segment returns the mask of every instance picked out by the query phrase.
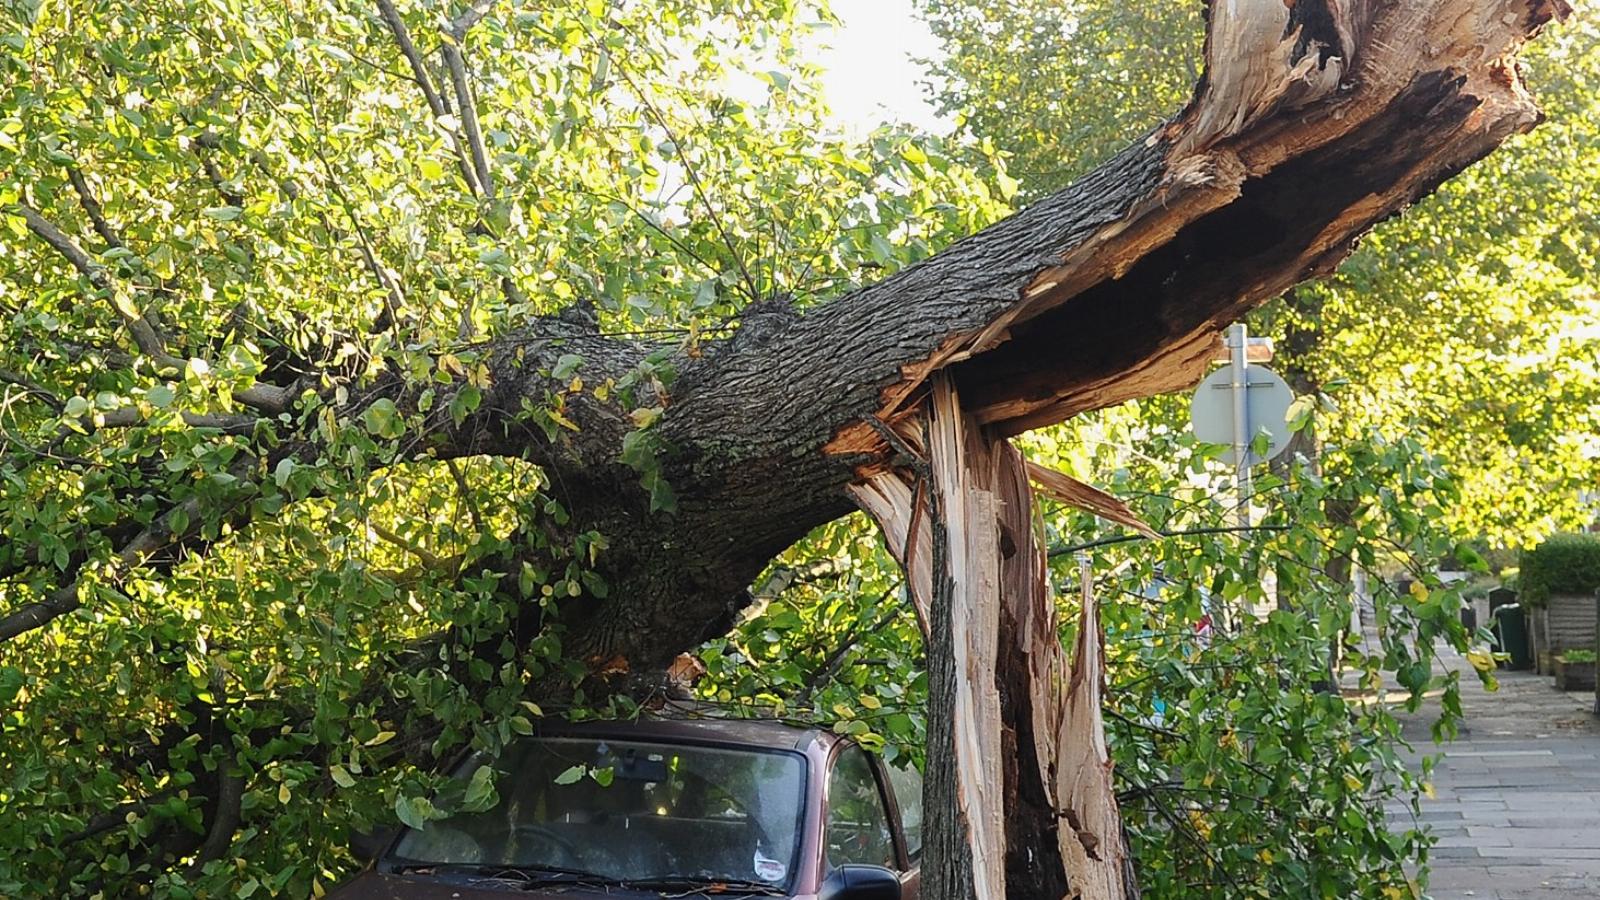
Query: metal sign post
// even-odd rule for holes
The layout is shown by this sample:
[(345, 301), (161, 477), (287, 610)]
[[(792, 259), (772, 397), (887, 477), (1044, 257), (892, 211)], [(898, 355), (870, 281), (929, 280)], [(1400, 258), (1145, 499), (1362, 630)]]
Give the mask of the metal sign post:
[[(1271, 359), (1271, 346), (1268, 340), (1250, 338), (1245, 324), (1232, 324), (1225, 334), (1225, 354), (1217, 360), (1228, 364), (1207, 377), (1193, 395), (1191, 413), (1194, 434), (1200, 441), (1227, 447), (1221, 457), (1233, 466), (1233, 486), (1237, 505), (1232, 518), (1240, 529), (1252, 527), (1252, 467), (1283, 452), (1290, 439), (1286, 417), (1294, 399), (1292, 388), (1280, 377), (1262, 365), (1251, 365)], [(1270, 573), (1262, 573), (1267, 592), (1271, 595)], [(1267, 446), (1258, 454), (1253, 448), (1264, 437)]]
[(1235, 511), (1238, 525), (1242, 528), (1251, 527), (1251, 477), (1249, 453), (1250, 435), (1248, 334), (1246, 325), (1241, 322), (1230, 326), (1227, 335), (1227, 345), (1231, 355), (1230, 384), (1232, 399), (1232, 441), (1234, 449), (1235, 477), (1238, 505)]

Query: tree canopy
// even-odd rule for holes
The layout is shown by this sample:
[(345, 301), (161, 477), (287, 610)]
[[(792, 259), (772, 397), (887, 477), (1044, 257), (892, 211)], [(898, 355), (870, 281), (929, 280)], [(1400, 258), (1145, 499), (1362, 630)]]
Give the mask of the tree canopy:
[[(0, 893), (314, 896), (352, 869), (348, 832), (497, 802), (492, 783), (443, 783), (437, 769), (463, 747), (494, 751), (547, 715), (631, 715), (678, 651), (700, 647), (703, 698), (829, 723), (903, 763), (920, 759), (927, 722), (927, 656), (894, 558), (850, 511), (849, 485), (907, 470), (892, 428), (910, 421), (936, 369), (960, 381), (974, 416), (1001, 437), (1181, 384), (1198, 370), (1218, 324), (1338, 261), (1364, 231), (1534, 121), (1516, 76), (1476, 62), (1480, 41), (1505, 60), (1563, 4), (1541, 4), (1467, 35), (1396, 29), (1359, 2), (1344, 10), (1359, 27), (1306, 44), (1257, 34), (1303, 83), (1282, 91), (1228, 77), (1226, 48), (1212, 50), (1210, 86), (1180, 118), (1116, 156), (1086, 149), (1073, 188), (1019, 187), (992, 136), (944, 141), (889, 127), (856, 142), (829, 129), (804, 50), (828, 10), (795, 0), (493, 3), (21, 2), (0, 17), (0, 527)], [(1282, 475), (1265, 531), (1244, 538), (1215, 531), (1208, 449), (1123, 410), (1088, 426), (1182, 464), (1156, 467), (1054, 431), (1024, 439), (1035, 456), (1132, 495), (1138, 512), (1178, 539), (1094, 546), (1112, 634), (1114, 745), (1152, 893), (1180, 895), (1395, 889), (1423, 837), (1386, 830), (1380, 802), (1409, 783), (1396, 760), (1387, 711), (1279, 689), (1327, 670), (1347, 600), (1327, 571), (1341, 561), (1418, 566), (1453, 547), (1432, 523), (1459, 495), (1419, 442), (1366, 436), (1339, 444), (1352, 477), (1334, 483), (1310, 468)], [(1382, 652), (1355, 659), (1367, 682), (1394, 671), (1413, 692), (1456, 689), (1408, 639), (1440, 634), (1465, 647), (1456, 595), (1420, 569), (1418, 593), (1385, 597)], [(1266, 599), (1255, 573), (1276, 560), (1296, 604), (1247, 629), (1242, 604)], [(1339, 90), (1319, 46), (1407, 76)], [(1063, 505), (1037, 526), (1058, 546), (1093, 543), (1091, 520)], [(1461, 73), (1426, 71), (1414, 43), (1434, 37)], [(1201, 648), (1186, 638), (1212, 612), (1238, 633)], [(1246, 221), (1276, 221), (1242, 246), (1219, 239)], [(1082, 146), (1109, 148), (1136, 111)], [(1235, 793), (1275, 803), (1229, 817)], [(1080, 25), (1054, 35), (1068, 47), (1097, 33)]]

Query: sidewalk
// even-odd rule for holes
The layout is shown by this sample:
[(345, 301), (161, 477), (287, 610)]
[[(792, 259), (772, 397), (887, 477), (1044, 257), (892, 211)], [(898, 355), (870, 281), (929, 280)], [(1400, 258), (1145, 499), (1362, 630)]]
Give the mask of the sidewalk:
[[(1486, 693), (1465, 659), (1448, 652), (1444, 664), (1461, 672), (1464, 722), (1459, 739), (1440, 748), (1432, 743), (1429, 729), (1437, 714), (1437, 700), (1430, 700), (1419, 713), (1401, 716), (1407, 739), (1414, 745), (1416, 758), (1444, 751), (1432, 780), (1436, 797), (1423, 799), (1421, 819), (1440, 838), (1431, 855), (1430, 896), (1438, 900), (1564, 900), (1600, 897), (1600, 721), (1592, 713), (1593, 693), (1556, 691), (1551, 677), (1500, 670), (1500, 691)], [(1410, 810), (1400, 808), (1389, 811), (1395, 824), (1409, 821)]]

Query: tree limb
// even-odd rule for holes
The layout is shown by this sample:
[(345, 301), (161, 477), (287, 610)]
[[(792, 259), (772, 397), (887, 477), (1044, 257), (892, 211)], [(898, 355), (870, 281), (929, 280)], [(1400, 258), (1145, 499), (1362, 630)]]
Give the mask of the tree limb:
[(68, 165), (67, 170), (70, 181), (80, 201), (94, 228), (109, 247), (125, 247), (124, 243), (120, 236), (107, 220), (101, 206), (80, 169), (76, 166)]
[(245, 779), (242, 773), (233, 771), (228, 758), (219, 764), (217, 796), (212, 804), (212, 821), (205, 837), (186, 872), (191, 876), (200, 874), (207, 863), (224, 857), (230, 847), (241, 820)]
[(10, 384), (21, 388), (27, 393), (38, 397), (59, 414), (64, 407), (64, 402), (52, 391), (35, 381), (21, 374), (4, 369), (0, 369), (0, 383)]
[[(195, 495), (174, 506), (142, 530), (118, 551), (110, 561), (107, 574), (114, 578), (138, 565), (152, 555), (198, 533), (204, 525), (202, 497)], [(0, 643), (39, 628), (58, 618), (82, 607), (83, 578), (81, 564), (70, 574), (68, 582), (47, 594), (44, 599), (23, 605), (0, 618)], [(244, 478), (255, 459), (242, 453), (229, 468), (229, 473), (243, 484), (250, 485)]]
[[(122, 320), (140, 351), (164, 369), (183, 370), (188, 362), (169, 353), (165, 339), (144, 316), (110, 276), (105, 267), (96, 261), (57, 226), (28, 204), (17, 202), (11, 206), (12, 211), (22, 217), (29, 230), (62, 256), (96, 288), (106, 294), (114, 310)], [(234, 401), (270, 414), (277, 414), (287, 410), (293, 398), (293, 389), (258, 383), (232, 393)]]
[(447, 40), (441, 47), (441, 55), (450, 74), (462, 125), (471, 154), (480, 195), (484, 199), (493, 199), (495, 191), (493, 181), (477, 115), (476, 104), (466, 70), (460, 44)]
[(457, 41), (463, 40), (470, 29), (485, 17), (494, 6), (497, 0), (473, 0), (466, 9), (451, 22), (450, 33)]
[(123, 321), (141, 352), (155, 359), (182, 363), (167, 353), (165, 340), (143, 316), (129, 298), (121, 295), (103, 265), (94, 260), (60, 229), (30, 205), (22, 202), (12, 204), (12, 210), (22, 217), (29, 230), (60, 254), (98, 289), (106, 294), (114, 310)]
[[(435, 119), (443, 118), (450, 112), (440, 94), (435, 87), (420, 54), (412, 41), (403, 19), (391, 0), (377, 0), (383, 18), (415, 75), (415, 79)], [(475, 195), (482, 194), (482, 189), (474, 169), (455, 129), (449, 129), (451, 140), (454, 147), (458, 167), (471, 192)]]

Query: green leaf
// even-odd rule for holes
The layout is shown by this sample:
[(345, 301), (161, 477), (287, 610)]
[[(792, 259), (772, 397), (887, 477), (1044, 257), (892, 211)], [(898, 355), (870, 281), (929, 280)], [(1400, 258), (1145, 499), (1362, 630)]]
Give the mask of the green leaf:
[(6, 666), (0, 666), (0, 711), (15, 700), (19, 694), (25, 682), (22, 672), (14, 667)]
[(335, 764), (329, 768), (329, 775), (336, 785), (342, 788), (349, 788), (354, 786), (355, 780), (349, 772), (343, 765)]
[(400, 437), (404, 432), (404, 426), (396, 406), (393, 401), (387, 398), (378, 398), (363, 413), (363, 422), (369, 433), (381, 438), (391, 439)]
[(149, 388), (145, 393), (145, 399), (158, 409), (165, 409), (171, 406), (175, 398), (175, 392), (167, 385), (163, 384)]
[(1289, 406), (1286, 417), (1288, 430), (1292, 433), (1300, 433), (1311, 423), (1316, 405), (1316, 396), (1308, 394), (1295, 398)]
[(560, 381), (569, 381), (583, 363), (583, 358), (575, 354), (566, 353), (559, 357), (557, 363), (552, 370), (552, 377)]
[(431, 800), (426, 797), (407, 797), (402, 795), (397, 797), (394, 808), (397, 818), (405, 825), (410, 828), (420, 830), (425, 828), (430, 820), (438, 816), (438, 812)]
[(493, 806), (497, 799), (494, 783), (494, 772), (491, 766), (484, 765), (477, 768), (469, 780), (462, 803), (464, 811), (473, 812), (480, 812)]
[(570, 767), (556, 776), (554, 780), (557, 785), (568, 785), (576, 783), (583, 778), (586, 772), (585, 766), (579, 764)]

